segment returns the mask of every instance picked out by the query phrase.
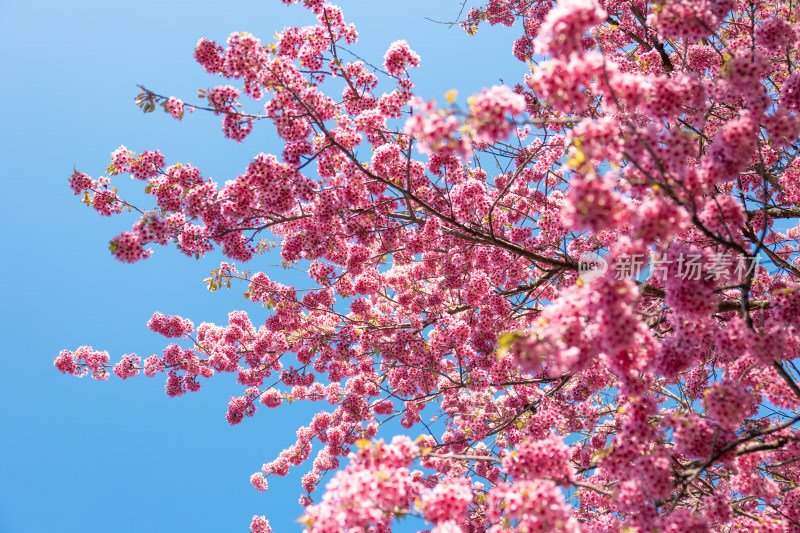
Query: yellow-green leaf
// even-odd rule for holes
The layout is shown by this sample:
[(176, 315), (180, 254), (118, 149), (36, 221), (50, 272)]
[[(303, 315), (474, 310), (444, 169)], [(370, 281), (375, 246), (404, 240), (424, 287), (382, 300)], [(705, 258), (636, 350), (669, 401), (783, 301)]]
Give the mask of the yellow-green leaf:
[(507, 332), (502, 334), (499, 338), (497, 342), (497, 351), (499, 355), (503, 355), (509, 351), (513, 343), (518, 337), (518, 332)]

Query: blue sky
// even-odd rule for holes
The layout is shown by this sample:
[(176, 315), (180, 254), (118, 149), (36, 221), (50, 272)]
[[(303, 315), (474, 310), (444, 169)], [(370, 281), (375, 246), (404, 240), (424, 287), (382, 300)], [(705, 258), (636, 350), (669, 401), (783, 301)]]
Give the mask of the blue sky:
[[(305, 9), (270, 0), (219, 2), (121, 2), (76, 1), (0, 2), (0, 29), (5, 83), (0, 85), (3, 119), (0, 147), (5, 204), (2, 214), (4, 271), (0, 312), (4, 345), (0, 382), (2, 433), (0, 448), (0, 532), (186, 532), (246, 531), (253, 514), (267, 514), (276, 532), (299, 531), (299, 476), (270, 479), (270, 490), (262, 496), (249, 485), (249, 475), (293, 442), (295, 429), (315, 411), (293, 403), (289, 408), (262, 412), (234, 428), (224, 418), (228, 398), (242, 390), (227, 376), (205, 382), (201, 392), (170, 400), (164, 393), (164, 377), (97, 382), (60, 375), (51, 363), (61, 349), (88, 345), (109, 351), (113, 360), (133, 351), (144, 357), (161, 351), (167, 343), (144, 325), (154, 311), (185, 316), (196, 322), (226, 323), (228, 311), (244, 308), (258, 325), (267, 311), (244, 301), (237, 286), (230, 293), (206, 291), (202, 281), (221, 259), (216, 255), (195, 262), (168, 248), (158, 248), (151, 259), (129, 266), (114, 261), (107, 250), (108, 241), (135, 221), (130, 217), (101, 218), (72, 196), (66, 182), (74, 167), (95, 177), (103, 173), (112, 151), (123, 144), (132, 150), (160, 149), (169, 164), (188, 161), (219, 182), (235, 177), (258, 152), (281, 153), (269, 124), (263, 124), (241, 145), (222, 138), (218, 118), (195, 113), (180, 123), (161, 113), (143, 116), (133, 103), (139, 82), (158, 92), (192, 101), (198, 90), (221, 84), (192, 61), (193, 45), (203, 36), (223, 42), (231, 31), (248, 31), (267, 41), (283, 26), (312, 24), (313, 19)], [(423, 19), (451, 20), (458, 14), (461, 0), (388, 2), (363, 0), (341, 2), (347, 20), (356, 24), (361, 36), (356, 53), (379, 65), (391, 41), (405, 38), (423, 59), (414, 76), (420, 96), (444, 101), (443, 92), (457, 87), (460, 100), (502, 79), (511, 84), (521, 80), (526, 68), (511, 57), (511, 45), (519, 30), (481, 28), (476, 37)], [(270, 258), (257, 258), (247, 268), (267, 270)], [(133, 191), (135, 184), (120, 176), (121, 191)], [(301, 280), (279, 278), (275, 279), (303, 286)]]

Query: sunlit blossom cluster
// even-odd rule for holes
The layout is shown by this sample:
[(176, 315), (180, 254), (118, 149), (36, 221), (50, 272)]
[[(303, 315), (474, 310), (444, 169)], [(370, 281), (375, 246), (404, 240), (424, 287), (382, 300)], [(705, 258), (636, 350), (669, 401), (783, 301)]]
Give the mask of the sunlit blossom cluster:
[[(414, 68), (424, 66), (411, 40), (391, 42), (383, 58), (354, 60), (345, 52), (358, 38), (341, 9), (321, 0), (283, 0), (309, 9), (310, 26), (283, 28), (270, 43), (247, 33), (232, 33), (223, 46), (203, 37), (193, 53), (201, 68), (227, 81), (206, 91), (197, 105), (144, 90), (139, 101), (161, 105), (173, 118), (203, 107), (221, 119), (224, 136), (242, 143), (256, 127), (272, 130), (283, 146), (277, 155), (258, 153), (223, 180), (214, 181), (189, 163), (171, 163), (159, 152), (116, 149), (104, 177), (72, 172), (69, 189), (104, 217), (131, 211), (139, 218), (109, 243), (112, 255), (124, 263), (140, 261), (170, 243), (186, 256), (200, 257), (217, 247), (227, 259), (204, 281), (212, 292), (241, 283), (248, 311), (232, 311), (223, 325), (156, 312), (146, 325), (171, 343), (148, 358), (130, 352), (113, 363), (109, 354), (86, 346), (60, 352), (54, 364), (61, 373), (103, 379), (161, 376), (171, 398), (198, 391), (205, 380), (228, 373), (235, 382), (224, 416), (229, 424), (242, 424), (264, 411), (310, 401), (317, 413), (299, 422), (283, 450), (249, 478), (254, 488), (269, 495), (273, 477), (302, 472), (299, 519), (308, 532), (388, 532), (403, 516), (436, 533), (523, 532), (605, 533), (799, 531), (800, 379), (794, 361), (800, 354), (800, 158), (799, 6), (792, 2), (531, 0), (492, 0), (467, 10), (461, 26), (473, 35), (485, 24), (506, 26), (510, 52), (521, 61), (518, 79), (506, 86), (487, 75), (487, 88), (474, 95), (422, 95), (413, 83)], [(153, 202), (143, 207), (123, 199), (121, 175), (130, 175)], [(305, 271), (309, 279), (296, 287), (281, 281), (282, 269), (265, 272), (272, 263)], [(249, 525), (254, 533), (271, 533), (267, 518), (256, 514)], [(608, 271), (582, 271), (585, 258), (600, 258)], [(476, 71), (492, 73), (487, 61), (476, 60)]]

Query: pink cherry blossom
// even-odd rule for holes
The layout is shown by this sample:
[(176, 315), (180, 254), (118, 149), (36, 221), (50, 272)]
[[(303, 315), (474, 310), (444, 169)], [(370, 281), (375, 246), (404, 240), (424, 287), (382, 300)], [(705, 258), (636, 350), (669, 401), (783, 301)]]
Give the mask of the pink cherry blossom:
[[(447, 92), (442, 106), (414, 78), (423, 62), (404, 40), (392, 43), (383, 59), (353, 48), (358, 34), (341, 9), (321, 0), (283, 0), (307, 8), (308, 26), (283, 28), (270, 41), (248, 33), (231, 33), (224, 45), (201, 38), (194, 57), (208, 73), (225, 79), (191, 103), (142, 88), (136, 103), (147, 113), (160, 106), (175, 119), (194, 109), (218, 116), (225, 137), (240, 142), (259, 128), (279, 141), (278, 153), (254, 154), (216, 182), (192, 165), (153, 149), (118, 147), (101, 177), (72, 170), (69, 189), (100, 215), (134, 216), (110, 243), (112, 257), (127, 264), (147, 258), (160, 245), (198, 259), (216, 249), (225, 257), (203, 282), (210, 291), (242, 289), (245, 306), (218, 325), (155, 312), (146, 326), (169, 340), (158, 354), (117, 356), (86, 346), (60, 352), (53, 363), (61, 373), (98, 379), (162, 376), (170, 398), (196, 391), (219, 374), (231, 390), (224, 415), (228, 424), (256, 423), (267, 411), (305, 402), (315, 413), (290, 430), (295, 435), (249, 479), (263, 493), (271, 477), (297, 473), (301, 523), (308, 532), (390, 531), (402, 516), (435, 533), (490, 531), (629, 532), (796, 531), (800, 508), (794, 488), (800, 478), (800, 385), (795, 361), (800, 353), (800, 165), (800, 77), (797, 73), (797, 8), (786, 1), (737, 4), (728, 0), (641, 2), (489, 0), (466, 10), (460, 25), (473, 36), (483, 24), (506, 26), (507, 51), (524, 62), (510, 86), (488, 75), (475, 95)], [(304, 281), (270, 269), (280, 252), (281, 267), (308, 274)], [(270, 533), (269, 521), (257, 514), (249, 526), (254, 533)], [(475, 57), (475, 72), (491, 74), (490, 61)]]

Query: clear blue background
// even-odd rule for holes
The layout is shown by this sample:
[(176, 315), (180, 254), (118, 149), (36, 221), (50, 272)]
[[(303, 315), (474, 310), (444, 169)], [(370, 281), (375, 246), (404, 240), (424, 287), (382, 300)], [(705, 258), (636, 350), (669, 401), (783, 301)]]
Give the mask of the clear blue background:
[[(190, 532), (246, 531), (253, 514), (267, 514), (276, 532), (299, 531), (299, 470), (287, 478), (269, 478), (270, 490), (262, 495), (250, 487), (249, 476), (294, 441), (295, 429), (308, 421), (316, 405), (263, 410), (237, 427), (229, 427), (224, 418), (228, 398), (242, 391), (228, 375), (205, 381), (201, 392), (170, 400), (164, 393), (164, 376), (102, 382), (60, 375), (51, 363), (60, 350), (86, 345), (109, 351), (113, 361), (132, 351), (143, 357), (160, 352), (169, 341), (148, 331), (145, 324), (154, 311), (225, 324), (229, 310), (246, 309), (257, 326), (268, 311), (243, 301), (240, 286), (226, 292), (208, 293), (201, 280), (220, 262), (216, 255), (197, 262), (167, 248), (157, 248), (152, 259), (129, 266), (114, 261), (107, 249), (108, 241), (133, 223), (132, 215), (102, 218), (72, 195), (66, 182), (74, 166), (96, 178), (104, 172), (110, 153), (122, 143), (135, 152), (159, 148), (170, 164), (188, 161), (219, 182), (235, 177), (259, 151), (281, 153), (270, 124), (258, 124), (253, 136), (240, 145), (222, 138), (218, 117), (195, 113), (178, 122), (161, 112), (143, 116), (133, 103), (139, 82), (160, 93), (195, 101), (196, 92), (224, 82), (206, 74), (191, 58), (195, 43), (203, 36), (222, 42), (234, 31), (250, 31), (267, 43), (284, 26), (313, 24), (312, 15), (300, 6), (285, 7), (278, 0), (165, 2), (58, 1), (0, 2), (0, 48), (2, 55), (0, 171), (3, 185), (2, 233), (2, 370), (0, 374), (0, 532)], [(362, 37), (353, 50), (378, 65), (392, 40), (406, 39), (423, 60), (414, 75), (419, 95), (444, 102), (444, 91), (459, 88), (459, 101), (502, 79), (511, 84), (521, 81), (526, 68), (511, 57), (511, 46), (520, 29), (483, 28), (472, 38), (461, 30), (424, 19), (451, 20), (458, 16), (461, 0), (388, 2), (374, 1), (341, 1), (346, 20), (355, 23)], [(118, 176), (121, 193), (134, 191), (138, 184)], [(270, 258), (257, 258), (248, 268), (266, 269)]]

